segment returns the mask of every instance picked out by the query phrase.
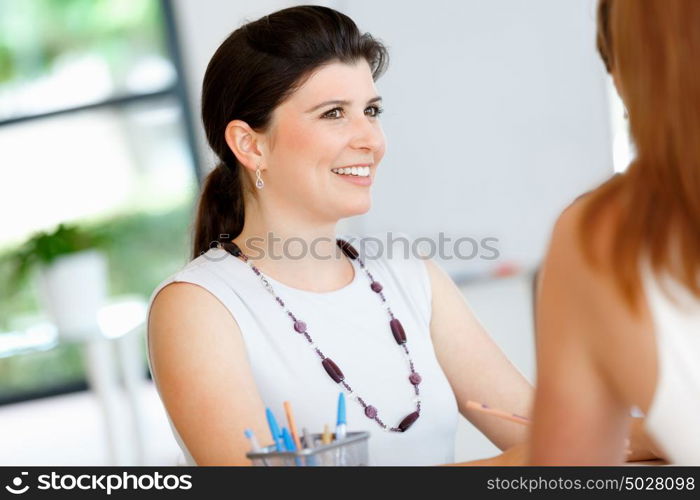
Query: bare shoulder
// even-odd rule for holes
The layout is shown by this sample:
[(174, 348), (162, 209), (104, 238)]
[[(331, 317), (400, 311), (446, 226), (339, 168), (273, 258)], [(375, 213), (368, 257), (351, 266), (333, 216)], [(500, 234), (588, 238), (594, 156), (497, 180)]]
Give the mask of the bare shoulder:
[[(622, 305), (622, 299), (614, 283), (614, 278), (609, 267), (609, 258), (613, 242), (613, 237), (617, 231), (618, 207), (614, 200), (608, 203), (596, 219), (594, 225), (585, 220), (593, 192), (578, 198), (563, 211), (555, 222), (543, 266), (542, 279), (547, 278), (563, 285), (568, 289), (583, 294), (576, 297), (580, 300), (589, 300), (593, 303), (604, 301), (606, 311), (612, 303)], [(603, 289), (609, 292), (602, 296), (596, 293), (596, 289)]]
[(214, 295), (204, 288), (192, 283), (176, 282), (167, 285), (159, 292), (152, 303), (148, 328), (148, 340), (153, 374), (163, 402), (174, 425), (198, 465), (249, 465), (245, 455), (248, 445), (244, 436), (244, 429), (249, 428), (261, 436), (266, 430), (263, 426), (264, 405), (258, 393), (239, 326), (230, 312)]
[(432, 259), (427, 257), (420, 257), (420, 260), (424, 261), (426, 266), (429, 278), (433, 287), (436, 285), (443, 285), (443, 286), (447, 283), (452, 281), (447, 272)]
[(556, 335), (578, 336), (580, 344), (589, 348), (596, 364), (629, 402), (635, 404), (646, 399), (649, 387), (655, 379), (652, 321), (644, 304), (637, 313), (631, 310), (618, 287), (612, 272), (610, 258), (616, 232), (622, 230), (618, 225), (618, 206), (613, 199), (606, 205), (593, 225), (583, 225), (590, 198), (589, 194), (574, 201), (557, 219), (542, 269), (538, 302), (547, 294), (543, 306), (537, 308), (538, 326), (557, 314), (563, 318), (559, 324), (570, 326), (556, 330)]
[(222, 303), (212, 294), (201, 286), (186, 282), (174, 282), (165, 286), (153, 300), (149, 317), (148, 334), (149, 344), (152, 348), (154, 365), (157, 365), (158, 358), (168, 354), (171, 350), (178, 349), (181, 343), (187, 343), (187, 351), (194, 355), (197, 349), (207, 350), (213, 341), (220, 346), (224, 344), (232, 347), (240, 343), (240, 330), (238, 324)]
[[(588, 228), (585, 235), (581, 228), (591, 201), (593, 192), (578, 198), (565, 209), (557, 219), (553, 229), (549, 252), (559, 258), (567, 258), (574, 262), (583, 263), (587, 261), (583, 243), (589, 244), (591, 248), (591, 255), (603, 260), (610, 247), (615, 230), (618, 216), (618, 205), (613, 201), (609, 202), (596, 221), (595, 226)], [(591, 265), (585, 265), (581, 271), (586, 272), (592, 271)]]
[(431, 319), (431, 333), (434, 342), (451, 330), (448, 325), (453, 323), (469, 327), (481, 329), (461, 290), (445, 270), (431, 258), (421, 257), (426, 266), (431, 288), (431, 306), (432, 310)]
[(169, 330), (168, 326), (176, 329), (183, 322), (201, 324), (201, 322), (227, 323), (231, 327), (237, 330), (238, 326), (234, 319), (223, 304), (210, 292), (203, 287), (189, 282), (173, 282), (162, 288), (152, 302), (150, 314), (149, 328), (153, 328), (153, 332), (157, 333), (165, 330)]

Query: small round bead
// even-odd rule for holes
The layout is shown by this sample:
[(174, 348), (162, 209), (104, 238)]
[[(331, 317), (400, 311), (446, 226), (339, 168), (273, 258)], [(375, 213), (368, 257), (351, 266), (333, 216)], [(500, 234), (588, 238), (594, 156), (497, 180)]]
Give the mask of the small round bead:
[(374, 280), (371, 284), (371, 288), (374, 292), (378, 293), (382, 291), (383, 287), (382, 286), (379, 282), (375, 281)]
[(294, 329), (299, 333), (304, 333), (306, 330), (307, 326), (304, 321), (297, 320), (294, 324)]
[(365, 409), (365, 415), (369, 418), (375, 418), (377, 414), (377, 410), (374, 406), (370, 405), (368, 405)]
[(422, 380), (421, 376), (416, 372), (413, 372), (409, 377), (409, 381), (414, 385), (419, 385)]

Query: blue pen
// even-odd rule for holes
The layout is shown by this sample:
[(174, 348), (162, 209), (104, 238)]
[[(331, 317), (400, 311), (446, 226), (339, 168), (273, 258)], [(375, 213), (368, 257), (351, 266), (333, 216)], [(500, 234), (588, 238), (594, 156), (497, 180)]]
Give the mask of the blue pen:
[[(296, 452), (296, 447), (290, 433), (289, 432), (286, 427), (282, 427), (282, 439), (287, 452)], [(297, 466), (301, 466), (302, 464), (301, 460), (297, 457), (294, 458), (295, 462)]]
[[(346, 414), (345, 397), (343, 392), (340, 392), (338, 400), (337, 417), (335, 436), (336, 441), (343, 440), (346, 436)], [(336, 451), (336, 461), (335, 465), (344, 466), (346, 461), (346, 455), (344, 445), (341, 445)]]
[(266, 415), (271, 434), (275, 445), (276, 451), (280, 452), (285, 451), (280, 437), (281, 436), (279, 428), (275, 418), (273, 414), (269, 408), (266, 408)]
[(296, 451), (296, 447), (290, 434), (286, 427), (282, 427), (282, 439), (285, 447), (285, 451), (291, 452), (295, 452)]
[(343, 391), (339, 395), (338, 403), (337, 416), (336, 430), (335, 435), (336, 440), (340, 440), (346, 438), (346, 412), (345, 397)]

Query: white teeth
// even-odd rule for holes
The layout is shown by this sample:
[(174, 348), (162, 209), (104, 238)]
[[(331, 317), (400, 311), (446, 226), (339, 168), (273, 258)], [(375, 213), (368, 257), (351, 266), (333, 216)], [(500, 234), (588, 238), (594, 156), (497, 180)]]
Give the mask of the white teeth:
[(347, 175), (363, 176), (364, 177), (369, 176), (370, 172), (370, 166), (365, 166), (363, 167), (349, 167), (332, 169), (333, 172), (338, 174)]

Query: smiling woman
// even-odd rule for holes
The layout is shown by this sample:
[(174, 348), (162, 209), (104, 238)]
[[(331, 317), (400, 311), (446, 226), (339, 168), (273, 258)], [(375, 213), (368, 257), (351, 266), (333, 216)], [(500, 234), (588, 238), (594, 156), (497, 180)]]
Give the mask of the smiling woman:
[[(200, 200), (191, 262), (161, 283), (152, 294), (148, 330), (150, 366), (175, 435), (189, 465), (249, 465), (247, 431), (251, 429), (263, 445), (278, 440), (265, 426), (266, 407), (282, 422), (283, 402), (291, 401), (296, 422), (316, 434), (333, 418), (339, 390), (348, 396), (347, 431), (369, 431), (369, 465), (431, 465), (453, 463), (456, 427), (460, 411), (502, 449), (514, 449), (492, 464), (520, 459), (525, 432), (516, 424), (486, 418), (468, 409), (466, 402), (472, 397), (526, 415), (531, 387), (502, 354), (471, 313), (458, 288), (433, 262), (377, 245), (376, 239), (364, 239), (355, 250), (351, 236), (336, 236), (336, 225), (341, 219), (366, 213), (371, 207), (370, 188), (387, 147), (379, 118), (381, 110), (375, 79), (385, 70), (387, 50), (368, 34), (362, 34), (350, 18), (327, 7), (303, 6), (279, 11), (235, 30), (219, 47), (209, 63), (203, 83), (202, 116), (208, 140), (221, 162), (207, 178)], [(292, 252), (289, 242), (302, 243), (302, 253)]]

